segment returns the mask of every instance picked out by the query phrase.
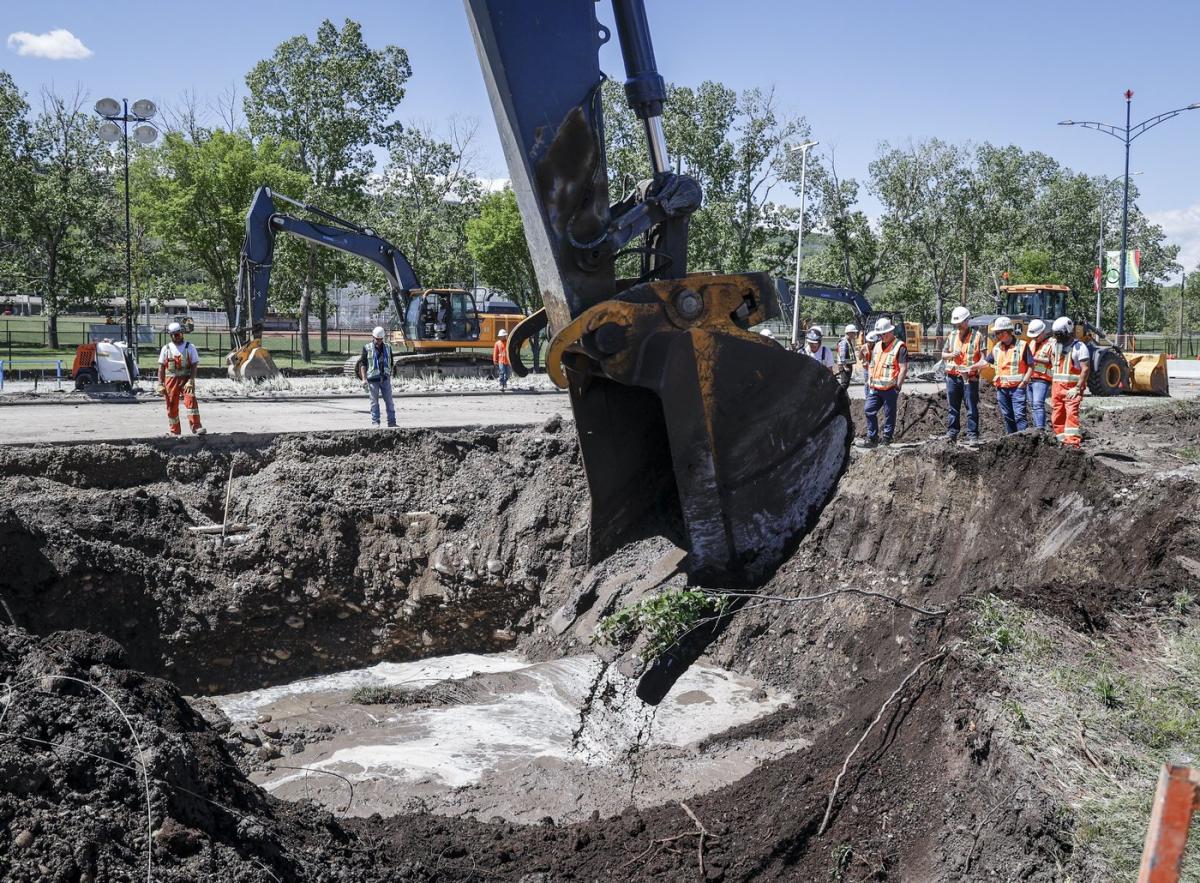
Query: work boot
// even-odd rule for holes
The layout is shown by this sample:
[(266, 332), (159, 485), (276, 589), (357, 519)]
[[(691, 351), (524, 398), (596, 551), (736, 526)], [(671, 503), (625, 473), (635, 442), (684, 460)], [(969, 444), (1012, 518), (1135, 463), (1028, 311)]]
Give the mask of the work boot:
[(981, 440), (979, 436), (975, 435), (968, 435), (965, 441), (965, 445), (969, 447), (977, 447), (981, 444)]
[(192, 434), (201, 436), (206, 435), (207, 431), (205, 427), (200, 427), (194, 430)]
[(859, 446), (866, 449), (872, 449), (878, 447), (878, 442), (875, 438), (867, 437), (859, 442)]
[(886, 435), (882, 437), (881, 444), (885, 446), (891, 445), (893, 441), (892, 437)]

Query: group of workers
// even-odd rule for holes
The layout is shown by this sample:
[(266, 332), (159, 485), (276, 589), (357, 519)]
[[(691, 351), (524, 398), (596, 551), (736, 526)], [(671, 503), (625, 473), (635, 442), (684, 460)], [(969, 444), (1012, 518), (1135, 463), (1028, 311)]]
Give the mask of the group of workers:
[[(942, 353), (948, 409), (946, 439), (953, 444), (959, 440), (965, 409), (965, 442), (971, 446), (979, 442), (980, 371), (990, 365), (993, 369), (998, 406), (1006, 434), (1026, 430), (1030, 424), (1027, 408), (1032, 411), (1032, 425), (1042, 431), (1050, 424), (1057, 439), (1066, 446), (1080, 446), (1080, 407), (1090, 371), (1088, 347), (1075, 338), (1073, 320), (1061, 316), (1048, 327), (1040, 318), (1030, 322), (1027, 339), (1018, 337), (1011, 318), (1000, 315), (990, 327), (997, 343), (987, 352), (985, 332), (971, 328), (971, 314), (964, 305), (954, 309), (951, 318), (952, 331), (947, 337)], [(893, 442), (899, 394), (909, 371), (906, 343), (897, 337), (892, 319), (884, 317), (859, 342), (859, 327), (847, 324), (833, 351), (823, 343), (823, 330), (818, 326), (809, 327), (802, 352), (831, 370), (843, 390), (849, 386), (856, 365), (861, 361), (866, 395), (865, 415), (867, 426), (865, 448)], [(880, 433), (879, 416), (882, 410), (883, 425)]]

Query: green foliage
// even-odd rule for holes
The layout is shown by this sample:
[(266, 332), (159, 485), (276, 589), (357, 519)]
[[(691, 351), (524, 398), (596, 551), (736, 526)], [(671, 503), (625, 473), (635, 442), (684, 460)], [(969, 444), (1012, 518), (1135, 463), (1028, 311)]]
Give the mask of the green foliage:
[(728, 598), (688, 589), (671, 589), (644, 599), (605, 618), (599, 624), (596, 639), (599, 643), (610, 645), (623, 644), (642, 634), (646, 639), (645, 658), (653, 659), (665, 652), (683, 635), (695, 627), (703, 620), (721, 615), (728, 607)]
[(358, 688), (352, 692), (349, 698), (350, 702), (355, 704), (368, 705), (399, 704), (405, 700), (405, 691), (397, 687), (379, 686), (366, 686)]
[(422, 285), (430, 287), (469, 286), (473, 277), (467, 246), (467, 223), (478, 214), (482, 187), (470, 164), (474, 129), (452, 121), (449, 141), (442, 141), (429, 129), (409, 128), (393, 140), (388, 165), (372, 199), (377, 228), (406, 255)]
[(504, 292), (526, 310), (535, 310), (541, 307), (536, 278), (514, 192), (507, 188), (483, 197), (479, 205), (479, 215), (465, 224), (467, 249), (474, 262), (480, 283)]
[(977, 615), (974, 624), (975, 634), (982, 652), (986, 654), (1008, 654), (1020, 648), (1025, 642), (1024, 618), (1019, 609), (1002, 601), (994, 595), (989, 594), (979, 599)]
[[(263, 137), (256, 146), (246, 134), (218, 130), (197, 132), (198, 142), (179, 132), (167, 132), (160, 149), (143, 152), (131, 168), (133, 209), (140, 224), (177, 257), (199, 268), (232, 322), (239, 255), (245, 232), (245, 216), (256, 187), (266, 185), (286, 193), (302, 192), (307, 182), (304, 173), (298, 169), (296, 146)], [(278, 278), (287, 279), (286, 253), (277, 253)]]

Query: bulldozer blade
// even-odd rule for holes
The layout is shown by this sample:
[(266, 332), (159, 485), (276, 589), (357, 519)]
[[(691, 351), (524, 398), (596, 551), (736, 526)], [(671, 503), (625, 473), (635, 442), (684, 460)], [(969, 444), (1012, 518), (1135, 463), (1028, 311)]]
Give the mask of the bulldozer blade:
[(690, 332), (657, 336), (665, 346), (657, 353), (652, 340), (645, 353), (653, 360), (658, 389), (629, 386), (593, 376), (584, 383), (571, 382), (572, 402), (591, 494), (592, 558), (599, 559), (630, 538), (681, 529), (689, 555), (686, 569), (694, 583), (717, 587), (759, 585), (783, 561), (815, 523), (848, 463), (852, 429), (848, 400), (828, 370), (814, 360), (752, 334), (730, 334), (694, 328)]

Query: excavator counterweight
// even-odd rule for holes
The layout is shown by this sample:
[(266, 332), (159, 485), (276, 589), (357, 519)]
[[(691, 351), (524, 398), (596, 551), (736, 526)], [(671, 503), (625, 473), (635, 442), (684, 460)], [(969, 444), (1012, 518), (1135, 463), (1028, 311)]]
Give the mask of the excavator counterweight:
[[(595, 0), (465, 0), (551, 331), (547, 370), (570, 395), (591, 497), (591, 553), (597, 559), (622, 542), (659, 532), (676, 536), (688, 552), (687, 570), (692, 581), (711, 586), (761, 585), (813, 525), (847, 465), (852, 431), (848, 401), (827, 369), (748, 330), (780, 313), (775, 281), (763, 273), (688, 274), (688, 221), (703, 199), (697, 181), (672, 169), (662, 121), (666, 87), (656, 69), (643, 0), (613, 0), (612, 6), (626, 73), (625, 93), (643, 125), (653, 176), (616, 204), (609, 203), (598, 50), (612, 35), (595, 17)], [(615, 278), (618, 254), (640, 253), (642, 274), (632, 281)], [(645, 693), (659, 698), (685, 663)]]

